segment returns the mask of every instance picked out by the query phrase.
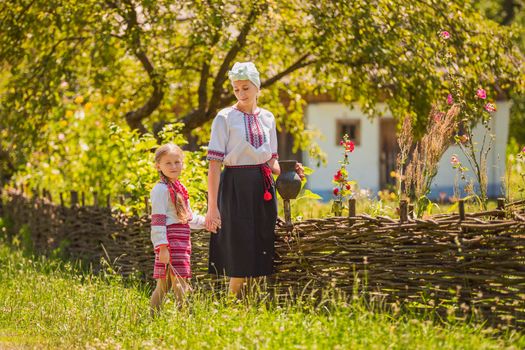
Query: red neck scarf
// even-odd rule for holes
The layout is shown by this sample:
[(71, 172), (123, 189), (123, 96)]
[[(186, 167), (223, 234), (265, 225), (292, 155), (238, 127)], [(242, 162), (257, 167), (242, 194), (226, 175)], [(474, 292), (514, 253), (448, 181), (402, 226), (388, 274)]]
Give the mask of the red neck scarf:
[(178, 179), (174, 181), (169, 180), (168, 178), (161, 173), (161, 181), (165, 184), (167, 185), (170, 196), (171, 199), (174, 205), (176, 205), (176, 193), (180, 193), (184, 199), (186, 203), (186, 207), (188, 205), (189, 195), (187, 190), (185, 187)]

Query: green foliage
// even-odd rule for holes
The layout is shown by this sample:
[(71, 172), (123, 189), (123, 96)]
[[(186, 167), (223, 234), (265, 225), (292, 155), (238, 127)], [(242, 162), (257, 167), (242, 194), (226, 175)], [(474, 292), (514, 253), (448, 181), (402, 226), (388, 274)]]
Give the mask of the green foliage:
[[(142, 213), (145, 205), (144, 199), (158, 179), (158, 174), (154, 167), (154, 152), (159, 142), (171, 142), (183, 146), (186, 142), (180, 131), (182, 127), (180, 123), (167, 125), (158, 135), (158, 140), (149, 134), (140, 135), (136, 130), (131, 131), (126, 125), (122, 127), (101, 116), (113, 113), (112, 99), (107, 97), (91, 98), (89, 102), (84, 102), (80, 95), (64, 105), (61, 121), (48, 124), (44, 131), (49, 142), (42, 147), (41, 151), (33, 153), (28, 159), (26, 166), (21, 169), (14, 180), (26, 184), (31, 188), (47, 189), (56, 200), (61, 192), (67, 194), (71, 190), (85, 193), (87, 204), (93, 201), (93, 192), (97, 193), (99, 203), (105, 203), (106, 196), (110, 196), (114, 205), (126, 213)], [(207, 186), (206, 181), (206, 163), (204, 159), (204, 150), (193, 152), (185, 152), (185, 168), (180, 178), (188, 189), (196, 208), (202, 210), (205, 203)], [(117, 204), (117, 195), (125, 195), (124, 205)]]
[(507, 149), (507, 163), (505, 179), (504, 178), (505, 186), (505, 192), (508, 200), (517, 198), (521, 199), (525, 198), (525, 146), (517, 143), (515, 139), (512, 138), (509, 143)]
[(497, 88), (517, 94), (523, 93), (524, 79), (521, 54), (515, 44), (521, 40), (522, 28), (502, 26), (482, 16), (469, 0), (407, 2), (400, 0), (383, 0), (346, 2), (325, 0), (313, 1), (227, 0), (175, 2), (171, 0), (97, 1), (64, 1), (22, 0), (5, 2), (0, 13), (0, 64), (4, 72), (0, 77), (0, 168), (5, 179), (25, 165), (30, 154), (46, 148), (48, 143), (47, 132), (63, 119), (64, 95), (83, 95), (88, 100), (97, 95), (111, 96), (114, 101), (111, 113), (98, 115), (106, 123), (127, 124), (142, 134), (159, 130), (163, 124), (184, 121), (184, 135), (193, 134), (202, 145), (207, 141), (210, 121), (219, 109), (234, 102), (227, 78), (227, 70), (237, 60), (254, 60), (262, 74), (263, 90), (260, 103), (275, 113), (279, 128), (291, 132), (295, 138), (295, 147), (307, 149), (316, 157), (321, 157), (319, 148), (310, 142), (313, 132), (306, 132), (303, 120), (305, 103), (318, 95), (326, 95), (344, 103), (358, 102), (372, 117), (377, 102), (384, 100), (395, 116), (411, 115), (422, 131), (433, 98), (447, 87), (434, 54), (439, 48), (438, 32), (445, 29), (454, 34), (451, 44), (465, 73), (467, 90), (472, 91), (481, 77)]

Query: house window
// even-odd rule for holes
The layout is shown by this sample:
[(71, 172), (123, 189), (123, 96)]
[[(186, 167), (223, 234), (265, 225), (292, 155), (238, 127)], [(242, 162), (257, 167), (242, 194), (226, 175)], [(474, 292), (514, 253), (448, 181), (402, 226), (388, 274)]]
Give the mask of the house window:
[(352, 140), (356, 146), (360, 146), (361, 134), (361, 120), (341, 119), (336, 121), (337, 125), (336, 130), (336, 145), (339, 145), (339, 143), (343, 138), (346, 133), (351, 141)]

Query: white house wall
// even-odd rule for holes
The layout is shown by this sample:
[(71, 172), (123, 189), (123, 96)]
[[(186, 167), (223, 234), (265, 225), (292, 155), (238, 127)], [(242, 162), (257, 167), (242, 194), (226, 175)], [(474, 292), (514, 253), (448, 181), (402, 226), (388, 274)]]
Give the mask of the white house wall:
[[(325, 199), (330, 199), (333, 186), (332, 181), (333, 176), (339, 167), (339, 162), (342, 158), (341, 147), (336, 145), (336, 119), (356, 119), (361, 121), (361, 143), (350, 156), (349, 175), (350, 179), (356, 180), (361, 188), (371, 190), (374, 194), (379, 190), (380, 182), (379, 149), (380, 145), (379, 134), (380, 130), (378, 118), (371, 120), (357, 107), (352, 109), (340, 103), (328, 102), (307, 105), (305, 121), (308, 128), (318, 130), (323, 136), (315, 140), (327, 156), (327, 165), (318, 167), (316, 161), (309, 158), (307, 152), (303, 153), (304, 164), (314, 170), (314, 174), (309, 176), (307, 187), (320, 195)], [(509, 116), (511, 102), (505, 101), (498, 101), (496, 110), (491, 121), (492, 131), (496, 136), (495, 145), (490, 152), (488, 159), (489, 169), (488, 173), (489, 193), (491, 197), (501, 196), (502, 179), (505, 171), (505, 153), (508, 136)], [(458, 146), (452, 146), (445, 153), (440, 163), (438, 173), (433, 183), (430, 196), (436, 198), (443, 192), (450, 196), (453, 192), (455, 177), (455, 172), (450, 163), (450, 159), (453, 154), (457, 154), (460, 161), (470, 169), (471, 168)], [(480, 146), (485, 129), (479, 124), (474, 130), (474, 139)], [(385, 104), (379, 104), (379, 110), (386, 110)], [(392, 118), (388, 112), (381, 118)], [(468, 175), (474, 177), (474, 172), (469, 171)]]
[(308, 188), (321, 195), (326, 199), (329, 199), (333, 187), (332, 180), (333, 176), (339, 168), (338, 161), (342, 160), (342, 148), (336, 144), (336, 119), (356, 119), (361, 121), (361, 144), (357, 146), (349, 158), (350, 163), (348, 167), (350, 179), (356, 180), (362, 188), (367, 188), (375, 191), (379, 190), (379, 119), (371, 120), (359, 109), (351, 109), (340, 103), (319, 103), (307, 105), (305, 120), (308, 128), (319, 130), (323, 137), (315, 140), (327, 156), (327, 166), (317, 167), (316, 161), (309, 158), (307, 152), (303, 156), (305, 165), (314, 169), (314, 174), (308, 178)]

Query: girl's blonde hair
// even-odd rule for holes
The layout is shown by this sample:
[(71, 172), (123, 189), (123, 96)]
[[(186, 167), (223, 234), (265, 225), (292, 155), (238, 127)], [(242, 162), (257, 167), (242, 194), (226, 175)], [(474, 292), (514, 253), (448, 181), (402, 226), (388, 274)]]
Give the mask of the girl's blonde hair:
[(163, 156), (168, 153), (174, 153), (181, 156), (182, 157), (184, 157), (184, 153), (180, 147), (172, 143), (167, 143), (160, 146), (156, 149), (155, 156), (155, 163), (158, 164)]
[[(177, 216), (182, 224), (186, 224), (189, 220), (190, 216), (189, 209), (186, 202), (181, 193), (175, 192), (175, 211)], [(172, 143), (166, 143), (157, 148), (154, 159), (156, 164), (158, 165), (162, 157), (167, 154), (172, 153), (179, 155), (182, 159), (184, 157), (184, 153), (180, 147)], [(169, 180), (159, 169), (158, 172), (161, 179), (169, 186)]]

